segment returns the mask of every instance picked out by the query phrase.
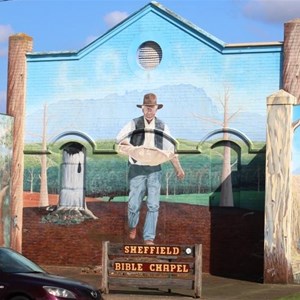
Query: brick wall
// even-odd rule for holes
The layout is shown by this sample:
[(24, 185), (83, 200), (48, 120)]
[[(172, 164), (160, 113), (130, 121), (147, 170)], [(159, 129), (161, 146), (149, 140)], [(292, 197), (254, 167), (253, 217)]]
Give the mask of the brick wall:
[[(263, 273), (263, 223), (264, 217), (262, 212), (256, 212), (232, 208), (208, 207), (180, 204), (161, 203), (156, 243), (161, 244), (203, 244), (203, 271), (213, 274), (246, 279), (261, 280)], [(41, 223), (42, 216), (48, 213), (43, 208), (24, 208), (23, 254), (42, 265), (81, 266), (90, 266), (101, 265), (102, 241), (129, 243), (126, 237), (126, 203), (100, 202), (89, 203), (89, 207), (99, 219), (86, 221), (81, 224), (68, 226)], [(140, 238), (142, 229), (139, 227), (137, 243), (143, 243)], [(145, 207), (143, 207), (141, 217), (142, 222), (145, 215)]]

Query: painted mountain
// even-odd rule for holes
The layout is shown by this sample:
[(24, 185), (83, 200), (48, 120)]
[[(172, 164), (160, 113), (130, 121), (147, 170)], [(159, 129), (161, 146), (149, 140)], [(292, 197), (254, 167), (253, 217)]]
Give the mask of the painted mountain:
[[(28, 115), (27, 114), (26, 143), (40, 142), (43, 126), (43, 120), (45, 105), (47, 105), (47, 137), (49, 142), (58, 135), (64, 132), (71, 131), (78, 131), (88, 135), (94, 140), (114, 139), (121, 127), (127, 122), (133, 118), (141, 115), (141, 110), (135, 106), (142, 103), (143, 95), (148, 92), (147, 90), (139, 91), (135, 90), (119, 95), (112, 93), (102, 98), (94, 99), (71, 99), (67, 101), (59, 101), (59, 99), (55, 99), (50, 103), (43, 103)], [(158, 89), (150, 90), (158, 95), (158, 103), (162, 103), (165, 106), (156, 115), (167, 123), (174, 137), (196, 141), (200, 141), (209, 133), (214, 130), (222, 127), (224, 115), (223, 107), (220, 103), (220, 100), (213, 100), (207, 96), (204, 90), (191, 85), (178, 85), (174, 86), (163, 86)], [(252, 141), (265, 141), (265, 115), (252, 111), (245, 111), (244, 108), (234, 107), (233, 100), (230, 104), (229, 115), (235, 115), (229, 123), (230, 127), (238, 130), (249, 136)]]

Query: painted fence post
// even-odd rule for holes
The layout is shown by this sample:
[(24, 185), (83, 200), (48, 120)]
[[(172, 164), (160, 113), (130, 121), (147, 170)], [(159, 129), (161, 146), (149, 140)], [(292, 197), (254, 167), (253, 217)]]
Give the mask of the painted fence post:
[(108, 241), (104, 241), (102, 244), (102, 276), (101, 289), (103, 292), (103, 293), (107, 294), (109, 293), (108, 276), (108, 250), (110, 242)]
[(195, 247), (195, 286), (194, 291), (196, 299), (197, 298), (201, 298), (202, 296), (202, 244), (196, 244)]
[(9, 37), (8, 68), (7, 102), (7, 114), (14, 117), (13, 153), (12, 162), (11, 191), (11, 239), (10, 246), (14, 249), (21, 252), (22, 250), (22, 236), (23, 214), (23, 184), (24, 162), (24, 143), (25, 121), (26, 84), (27, 73), (26, 62), (26, 53), (32, 51), (33, 39), (25, 34), (17, 34)]
[(283, 90), (281, 90), (267, 98), (267, 124), (266, 157), (266, 182), (265, 205), (265, 229), (264, 252), (264, 283), (290, 283), (293, 279), (291, 262), (292, 226), (292, 212), (293, 208), (292, 193), (292, 185), (291, 162), (293, 134), (292, 126), (293, 110), (293, 106), (296, 102), (296, 98)]

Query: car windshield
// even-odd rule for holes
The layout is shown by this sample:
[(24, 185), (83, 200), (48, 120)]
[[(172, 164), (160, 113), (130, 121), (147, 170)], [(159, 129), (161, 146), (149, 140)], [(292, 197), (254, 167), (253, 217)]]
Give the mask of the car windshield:
[(1, 272), (14, 273), (21, 273), (36, 272), (40, 273), (40, 272), (44, 273), (45, 271), (37, 265), (22, 255), (8, 248), (0, 248), (0, 270)]

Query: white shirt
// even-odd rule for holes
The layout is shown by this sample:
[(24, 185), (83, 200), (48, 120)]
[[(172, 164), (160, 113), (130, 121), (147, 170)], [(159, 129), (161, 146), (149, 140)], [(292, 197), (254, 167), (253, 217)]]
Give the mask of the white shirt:
[[(144, 123), (146, 131), (145, 132), (145, 137), (143, 145), (146, 148), (155, 148), (155, 136), (154, 132), (155, 126), (155, 117), (149, 124), (148, 122), (144, 117)], [(132, 120), (126, 124), (121, 130), (117, 136), (115, 141), (119, 144), (126, 141), (126, 142), (130, 143), (131, 134), (130, 133), (137, 129), (134, 120)], [(175, 151), (175, 145), (170, 142), (167, 138), (163, 138), (163, 149), (171, 151)], [(130, 156), (128, 161), (132, 164), (140, 165), (144, 165), (144, 164), (138, 161), (134, 161)], [(170, 136), (170, 132), (168, 127), (165, 123), (164, 132), (166, 135)]]

